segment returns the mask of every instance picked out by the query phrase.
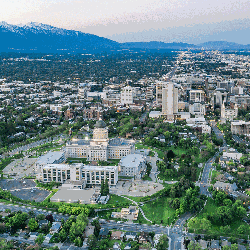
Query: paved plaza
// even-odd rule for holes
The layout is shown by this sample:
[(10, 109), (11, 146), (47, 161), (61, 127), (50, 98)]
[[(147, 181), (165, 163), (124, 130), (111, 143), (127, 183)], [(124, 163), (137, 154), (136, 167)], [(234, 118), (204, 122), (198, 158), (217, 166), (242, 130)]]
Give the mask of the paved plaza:
[(142, 197), (145, 196), (149, 196), (163, 189), (164, 187), (162, 184), (150, 181), (146, 181), (138, 180), (133, 181), (133, 183), (130, 179), (129, 181), (118, 181), (116, 187), (111, 187), (110, 189), (110, 193), (119, 195), (138, 196)]

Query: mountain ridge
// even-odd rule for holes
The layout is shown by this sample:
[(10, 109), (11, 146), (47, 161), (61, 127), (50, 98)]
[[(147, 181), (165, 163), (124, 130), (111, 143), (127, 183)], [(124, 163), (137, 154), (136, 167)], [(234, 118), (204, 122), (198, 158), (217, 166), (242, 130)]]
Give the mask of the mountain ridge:
[(4, 22), (0, 22), (0, 35), (1, 41), (0, 52), (18, 51), (27, 52), (78, 52), (76, 53), (86, 52), (118, 51), (122, 49), (157, 50), (172, 49), (176, 50), (189, 49), (200, 49), (223, 50), (241, 50), (250, 49), (250, 45), (244, 45), (236, 43), (224, 41), (210, 41), (196, 45), (187, 43), (177, 42), (168, 43), (159, 41), (141, 42), (133, 42), (119, 43), (110, 39), (91, 34), (78, 31), (65, 29), (56, 27), (46, 24), (31, 22), (27, 24), (13, 25), (3, 21)]

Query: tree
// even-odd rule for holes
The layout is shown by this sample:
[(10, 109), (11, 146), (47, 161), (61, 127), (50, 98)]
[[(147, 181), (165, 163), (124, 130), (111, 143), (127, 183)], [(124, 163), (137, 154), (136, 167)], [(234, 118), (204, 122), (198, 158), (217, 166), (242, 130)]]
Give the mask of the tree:
[(5, 223), (0, 223), (0, 233), (5, 233), (6, 232), (6, 228)]
[(59, 233), (59, 241), (62, 242), (63, 242), (67, 239), (68, 235), (64, 228), (62, 228), (62, 229)]
[(188, 246), (188, 250), (202, 250), (202, 249), (201, 245), (197, 242), (191, 241)]
[(52, 214), (48, 214), (46, 217), (46, 221), (47, 220), (52, 223), (54, 220), (53, 219), (53, 215)]
[(36, 243), (40, 246), (41, 246), (45, 238), (43, 234), (39, 234), (37, 238), (35, 239), (35, 243)]
[(156, 247), (157, 250), (164, 250), (168, 249), (168, 239), (167, 235), (161, 235), (157, 244)]
[(87, 244), (90, 250), (92, 250), (96, 249), (97, 245), (97, 240), (95, 236), (93, 235), (91, 235), (88, 237)]
[(34, 230), (35, 232), (38, 227), (39, 226), (38, 223), (35, 218), (31, 218), (28, 223), (28, 226), (31, 232), (32, 231), (33, 232)]
[(193, 218), (189, 221), (188, 226), (191, 230), (192, 229), (197, 232), (197, 231), (206, 232), (211, 228), (211, 222), (205, 218), (200, 218), (202, 219), (197, 218)]
[(95, 226), (94, 230), (94, 234), (97, 238), (99, 235), (101, 227), (99, 221), (100, 220), (95, 219), (97, 220), (95, 220), (91, 223), (94, 227)]
[(109, 194), (109, 185), (107, 177), (105, 180), (105, 183), (102, 179), (101, 186), (101, 190), (100, 191), (102, 196), (105, 196)]
[(80, 238), (82, 237), (77, 237), (74, 242), (75, 244), (75, 246), (80, 247), (82, 247), (83, 243), (82, 239)]

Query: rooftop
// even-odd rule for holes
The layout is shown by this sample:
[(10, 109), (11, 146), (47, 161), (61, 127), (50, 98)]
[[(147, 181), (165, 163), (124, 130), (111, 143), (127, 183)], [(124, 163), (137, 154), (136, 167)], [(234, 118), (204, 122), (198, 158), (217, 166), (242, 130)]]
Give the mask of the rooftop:
[(60, 151), (55, 151), (57, 152), (49, 152), (46, 154), (38, 158), (40, 159), (37, 160), (37, 164), (51, 164), (56, 163), (54, 162), (58, 160), (63, 157), (64, 157), (64, 152)]
[(130, 154), (126, 156), (121, 159), (120, 164), (122, 166), (131, 167), (135, 167), (139, 165), (139, 164), (145, 160), (143, 155), (139, 154)]

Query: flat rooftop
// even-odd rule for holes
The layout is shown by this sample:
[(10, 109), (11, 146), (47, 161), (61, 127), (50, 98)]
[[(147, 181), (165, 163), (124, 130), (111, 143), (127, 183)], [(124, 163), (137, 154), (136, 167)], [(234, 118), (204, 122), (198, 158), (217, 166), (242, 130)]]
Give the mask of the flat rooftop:
[(143, 155), (139, 154), (130, 154), (126, 156), (121, 159), (120, 164), (121, 166), (130, 167), (135, 167), (139, 166), (139, 164), (145, 160)]
[(60, 151), (55, 151), (57, 152), (49, 152), (46, 154), (38, 158), (37, 163), (38, 164), (52, 164), (56, 161), (60, 159), (60, 158), (64, 156), (64, 152)]
[(90, 199), (93, 195), (95, 192), (95, 190), (93, 189), (70, 189), (66, 187), (59, 189), (59, 191), (53, 196), (52, 196), (50, 200), (53, 202), (66, 202), (75, 203), (79, 201), (79, 199), (81, 203), (90, 203)]

